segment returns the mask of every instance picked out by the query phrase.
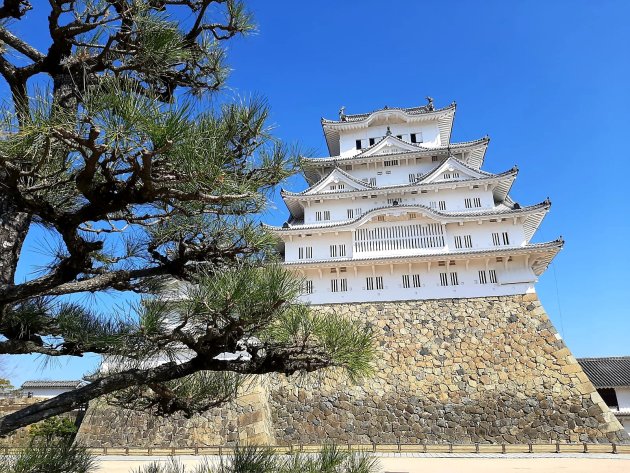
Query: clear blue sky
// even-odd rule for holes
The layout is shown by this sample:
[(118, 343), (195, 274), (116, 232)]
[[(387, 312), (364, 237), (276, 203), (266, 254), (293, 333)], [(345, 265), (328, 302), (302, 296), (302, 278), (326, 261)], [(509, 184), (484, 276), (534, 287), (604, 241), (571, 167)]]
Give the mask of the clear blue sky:
[[(319, 157), (327, 155), (319, 120), (321, 116), (335, 118), (340, 105), (346, 105), (348, 113), (358, 113), (385, 106), (412, 106), (424, 103), (425, 95), (433, 96), (438, 107), (457, 100), (458, 106), (453, 133), (454, 141), (470, 140), (489, 134), (492, 138), (483, 169), (498, 173), (518, 164), (520, 172), (510, 195), (522, 204), (538, 203), (549, 195), (554, 205), (534, 239), (542, 242), (563, 235), (566, 246), (537, 285), (539, 297), (575, 356), (629, 355), (630, 316), (626, 272), (630, 267), (627, 239), (630, 235), (627, 174), (630, 95), (630, 28), (630, 2), (626, 1), (430, 1), (326, 1), (308, 2), (255, 0), (250, 3), (260, 29), (256, 35), (231, 43), (229, 61), (234, 70), (229, 84), (235, 97), (258, 93), (269, 98), (276, 135), (287, 141), (296, 141)], [(42, 360), (24, 359), (17, 363), (8, 361), (15, 384), (32, 377), (76, 377), (94, 361), (59, 362), (42, 368)], [(265, 219), (271, 223), (281, 223), (287, 217), (284, 205), (276, 198), (276, 207)], [(284, 186), (294, 190), (303, 188), (303, 181), (295, 178)], [(97, 298), (96, 304), (109, 303), (109, 299)], [(28, 244), (39, 241), (34, 234)], [(26, 264), (20, 274), (29, 272)]]

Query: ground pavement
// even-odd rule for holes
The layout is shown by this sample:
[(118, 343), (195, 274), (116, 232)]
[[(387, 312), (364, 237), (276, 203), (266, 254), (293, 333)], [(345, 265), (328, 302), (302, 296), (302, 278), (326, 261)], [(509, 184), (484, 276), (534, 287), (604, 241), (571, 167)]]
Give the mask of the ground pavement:
[[(401, 453), (377, 454), (381, 462), (383, 473), (505, 473), (630, 473), (630, 454), (479, 454), (475, 454)], [(99, 456), (100, 473), (128, 473), (154, 461), (167, 462), (169, 457), (125, 456)], [(195, 466), (204, 457), (196, 456), (177, 456), (185, 465)], [(215, 460), (217, 457), (206, 457)]]

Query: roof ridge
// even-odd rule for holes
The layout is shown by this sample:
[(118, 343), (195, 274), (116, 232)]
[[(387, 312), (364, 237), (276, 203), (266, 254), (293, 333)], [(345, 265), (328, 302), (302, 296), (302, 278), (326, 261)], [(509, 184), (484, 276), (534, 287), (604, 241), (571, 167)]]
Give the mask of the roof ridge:
[(373, 114), (385, 111), (397, 111), (405, 113), (409, 115), (418, 115), (443, 112), (452, 109), (456, 107), (456, 102), (454, 101), (450, 104), (440, 108), (433, 108), (432, 102), (423, 106), (407, 107), (391, 107), (385, 106), (382, 108), (358, 114), (340, 114), (341, 118), (340, 120), (333, 120), (322, 117), (320, 122), (323, 124), (341, 124), (357, 122), (368, 118)]

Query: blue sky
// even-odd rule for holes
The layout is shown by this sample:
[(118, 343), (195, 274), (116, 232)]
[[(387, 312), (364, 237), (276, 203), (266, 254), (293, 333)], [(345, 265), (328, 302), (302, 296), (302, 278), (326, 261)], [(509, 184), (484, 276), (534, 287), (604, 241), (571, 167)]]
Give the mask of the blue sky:
[[(542, 242), (563, 235), (567, 245), (537, 285), (539, 296), (554, 323), (576, 356), (630, 355), (627, 341), (630, 325), (626, 272), (630, 267), (628, 246), (629, 224), (627, 173), (628, 147), (624, 146), (630, 124), (630, 60), (627, 49), (630, 42), (630, 2), (624, 1), (417, 1), (381, 1), (363, 0), (303, 2), (253, 0), (250, 4), (260, 29), (257, 34), (230, 44), (229, 62), (233, 70), (228, 93), (236, 97), (257, 93), (268, 98), (276, 135), (285, 141), (298, 142), (316, 156), (327, 155), (319, 120), (323, 116), (334, 119), (341, 104), (347, 106), (347, 113), (360, 113), (385, 106), (412, 106), (425, 103), (424, 96), (431, 95), (439, 108), (455, 100), (458, 106), (453, 133), (453, 141), (471, 140), (488, 134), (492, 138), (483, 169), (499, 173), (517, 164), (521, 170), (510, 195), (521, 204), (533, 204), (550, 197), (554, 205), (534, 239)], [(58, 361), (46, 367), (41, 359), (25, 358), (5, 363), (16, 385), (28, 378), (79, 377), (95, 360)], [(288, 213), (279, 198), (264, 220), (277, 224), (283, 222)], [(294, 177), (284, 186), (294, 190), (303, 188), (303, 180)], [(111, 304), (109, 297), (90, 299), (96, 305)], [(42, 238), (35, 234), (30, 237), (28, 247)], [(19, 269), (22, 277), (29, 272), (28, 263)], [(28, 35), (37, 39), (37, 29), (29, 28)]]

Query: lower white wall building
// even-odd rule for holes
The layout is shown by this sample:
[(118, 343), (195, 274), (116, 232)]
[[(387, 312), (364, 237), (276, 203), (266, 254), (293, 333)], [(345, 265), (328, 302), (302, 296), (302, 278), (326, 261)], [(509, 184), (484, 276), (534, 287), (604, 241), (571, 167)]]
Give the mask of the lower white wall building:
[(617, 357), (583, 358), (578, 360), (584, 371), (591, 381), (604, 401), (615, 415), (628, 433), (630, 433), (630, 356)]
[(84, 384), (84, 381), (78, 380), (31, 380), (23, 383), (21, 387), (21, 392), (24, 397), (51, 398), (63, 393), (73, 390)]

